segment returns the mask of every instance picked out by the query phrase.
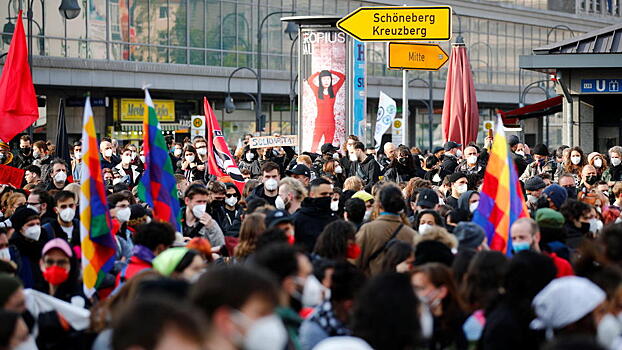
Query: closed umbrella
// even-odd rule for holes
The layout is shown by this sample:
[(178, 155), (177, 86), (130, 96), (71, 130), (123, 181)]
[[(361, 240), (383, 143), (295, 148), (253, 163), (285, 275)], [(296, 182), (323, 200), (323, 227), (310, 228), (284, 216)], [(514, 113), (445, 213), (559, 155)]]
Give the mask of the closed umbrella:
[(468, 143), (476, 141), (479, 124), (479, 114), (474, 85), (467, 52), (465, 45), (461, 37), (458, 37), (452, 47), (447, 76), (447, 80), (445, 92), (442, 119), (443, 142), (453, 141), (466, 146)]

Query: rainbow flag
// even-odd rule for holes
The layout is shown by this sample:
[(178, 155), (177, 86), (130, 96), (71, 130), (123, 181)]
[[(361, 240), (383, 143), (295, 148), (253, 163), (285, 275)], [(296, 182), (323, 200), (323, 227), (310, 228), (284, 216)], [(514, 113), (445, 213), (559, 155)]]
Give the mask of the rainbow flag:
[(106, 275), (113, 268), (116, 245), (111, 231), (112, 223), (109, 211), (100, 163), (99, 154), (99, 144), (96, 136), (94, 119), (89, 97), (87, 97), (84, 110), (82, 140), (83, 165), (81, 174), (80, 211), (80, 225), (83, 283), (84, 291), (87, 297), (92, 296)]
[(472, 221), (481, 226), (486, 233), (490, 249), (500, 251), (509, 256), (512, 252), (512, 245), (510, 233), (510, 227), (517, 219), (529, 216), (523, 195), (519, 178), (503, 128), (502, 120), (498, 117), (497, 128), (485, 173), (478, 207), (474, 213)]
[(145, 169), (138, 187), (138, 194), (140, 199), (148, 204), (153, 210), (153, 215), (156, 220), (167, 222), (171, 224), (174, 229), (181, 232), (180, 218), (180, 209), (175, 178), (171, 160), (169, 156), (165, 140), (161, 130), (153, 102), (147, 89), (145, 89), (145, 103), (147, 108), (147, 112), (144, 117), (143, 128), (144, 141), (143, 142), (143, 147), (145, 159)]

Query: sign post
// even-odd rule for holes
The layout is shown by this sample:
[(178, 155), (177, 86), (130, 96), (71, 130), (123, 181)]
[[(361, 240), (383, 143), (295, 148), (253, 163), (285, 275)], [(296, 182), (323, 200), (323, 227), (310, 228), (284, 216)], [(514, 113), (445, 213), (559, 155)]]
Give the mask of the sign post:
[(191, 128), (191, 137), (193, 140), (195, 136), (200, 136), (204, 138), (206, 137), (205, 130), (206, 130), (205, 125), (205, 116), (203, 115), (194, 115), (190, 118), (192, 119)]
[(337, 22), (337, 27), (360, 41), (403, 41), (424, 40), (429, 41), (440, 40), (445, 41), (451, 39), (451, 23), (452, 11), (450, 6), (432, 6), (424, 7), (397, 6), (393, 7), (360, 7)]

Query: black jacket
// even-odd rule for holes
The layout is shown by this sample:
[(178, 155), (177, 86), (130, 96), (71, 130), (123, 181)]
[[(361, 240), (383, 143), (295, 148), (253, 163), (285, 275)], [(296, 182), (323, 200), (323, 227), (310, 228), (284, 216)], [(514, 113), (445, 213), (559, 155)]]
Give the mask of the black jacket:
[(443, 178), (448, 175), (453, 173), (458, 165), (458, 160), (455, 156), (451, 155), (444, 155), (443, 160), (441, 164), (441, 169), (440, 176)]
[(20, 148), (16, 149), (12, 151), (14, 157), (10, 165), (14, 167), (20, 168), (24, 168), (28, 166), (33, 164), (34, 158), (32, 154), (32, 147), (28, 155), (26, 155), (22, 152)]
[(366, 159), (362, 162), (350, 162), (349, 176), (357, 176), (362, 179), (365, 183), (367, 187), (370, 187), (378, 181), (382, 173), (380, 167), (378, 163), (372, 155), (368, 155)]
[(236, 205), (234, 210), (230, 211), (225, 208), (225, 214), (226, 214), (225, 218), (224, 227), (222, 227), (223, 234), (226, 236), (232, 236), (236, 237), (239, 235), (239, 231), (241, 227), (241, 216), (243, 213), (243, 209), (238, 205)]
[(335, 220), (338, 219), (330, 209), (331, 198), (327, 197), (325, 198), (305, 198), (301, 204), (301, 208), (292, 215), (295, 228), (295, 239), (296, 243), (301, 244), (307, 253), (313, 251), (317, 238), (323, 230), (326, 225)]
[(207, 203), (206, 212), (217, 222), (224, 234), (225, 231), (225, 227), (227, 220), (224, 206), (225, 205), (217, 202)]
[(61, 238), (68, 242), (72, 248), (76, 246), (81, 246), (80, 235), (80, 224), (79, 220), (75, 219), (72, 222), (73, 226), (71, 239), (69, 239), (66, 233), (62, 228), (58, 222), (58, 220), (51, 221), (43, 225), (42, 224), (42, 229), (50, 236), (54, 238)]
[(271, 197), (267, 196), (264, 191), (264, 184), (259, 184), (253, 191), (246, 199), (247, 203), (254, 199), (258, 198), (262, 198), (266, 200), (269, 204), (273, 206), (275, 205), (275, 201), (277, 196)]

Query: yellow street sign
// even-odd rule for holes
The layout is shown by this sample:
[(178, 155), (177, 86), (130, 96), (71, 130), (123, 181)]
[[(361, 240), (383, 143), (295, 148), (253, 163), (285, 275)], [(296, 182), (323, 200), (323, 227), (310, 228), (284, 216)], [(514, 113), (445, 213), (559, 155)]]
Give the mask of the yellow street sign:
[(411, 7), (407, 6), (395, 6), (393, 7), (360, 7), (343, 18), (337, 23), (337, 27), (360, 41), (392, 41), (435, 40), (451, 40), (451, 23), (452, 11), (450, 6)]
[(447, 61), (449, 57), (439, 45), (433, 44), (405, 43), (391, 42), (388, 45), (388, 69), (395, 69), (418, 70), (429, 70), (431, 71), (440, 69)]

